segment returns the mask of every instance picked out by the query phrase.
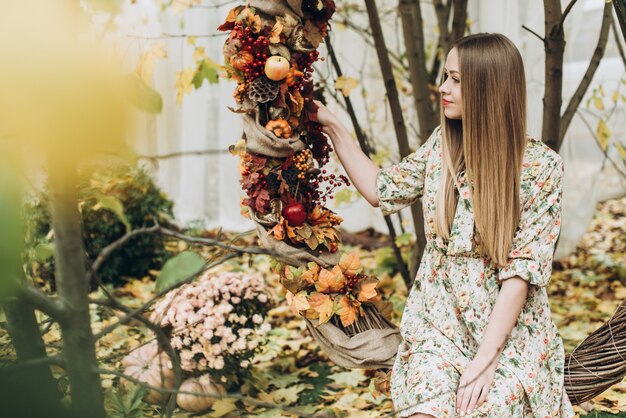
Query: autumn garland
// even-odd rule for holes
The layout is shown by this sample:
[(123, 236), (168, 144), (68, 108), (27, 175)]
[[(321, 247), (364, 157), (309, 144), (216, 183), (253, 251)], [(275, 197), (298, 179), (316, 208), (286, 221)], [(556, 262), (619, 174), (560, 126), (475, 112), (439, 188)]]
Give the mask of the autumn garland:
[[(305, 0), (301, 2), (282, 2), (285, 10), (298, 12), (273, 15), (257, 10), (263, 6), (237, 6), (229, 12), (225, 22), (217, 29), (230, 32), (223, 49), (227, 77), (238, 82), (233, 96), (241, 108), (231, 110), (238, 113), (257, 115), (257, 125), (271, 133), (277, 141), (290, 141), (297, 150), (283, 157), (276, 157), (250, 152), (250, 137), (231, 147), (231, 152), (240, 157), (240, 183), (247, 196), (241, 200), (242, 215), (263, 223), (267, 233), (277, 240), (317, 255), (337, 252), (340, 238), (337, 229), (343, 219), (322, 205), (332, 198), (334, 189), (342, 184), (351, 185), (346, 176), (330, 174), (323, 168), (329, 161), (330, 146), (317, 120), (317, 107), (314, 102), (314, 85), (311, 79), (313, 63), (319, 59), (317, 49), (327, 32), (335, 7), (333, 0)], [(318, 319), (320, 324), (332, 320), (337, 325), (352, 326), (363, 311), (361, 304), (367, 303), (389, 316), (390, 304), (382, 301), (376, 289), (379, 281), (362, 273), (358, 252), (341, 255), (338, 265), (323, 266), (313, 261), (295, 266), (274, 259), (272, 269), (280, 275), (282, 284), (286, 287), (288, 304), (296, 314), (300, 313), (310, 319)], [(319, 185), (327, 181), (324, 191)]]

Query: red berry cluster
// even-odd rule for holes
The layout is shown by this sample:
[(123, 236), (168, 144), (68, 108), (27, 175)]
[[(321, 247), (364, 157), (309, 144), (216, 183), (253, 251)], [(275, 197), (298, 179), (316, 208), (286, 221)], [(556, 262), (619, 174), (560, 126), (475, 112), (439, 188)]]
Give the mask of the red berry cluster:
[[(344, 175), (338, 175), (332, 174), (326, 175), (327, 171), (324, 169), (321, 174), (312, 179), (311, 185), (314, 190), (312, 197), (313, 201), (323, 205), (326, 203), (328, 198), (332, 199), (334, 190), (344, 184), (349, 187), (351, 184), (348, 178)], [(319, 187), (321, 182), (328, 182), (322, 195)]]
[(296, 53), (292, 54), (291, 64), (295, 63), (300, 70), (304, 73), (304, 76), (297, 81), (294, 85), (296, 89), (300, 90), (304, 87), (304, 83), (310, 79), (312, 75), (313, 71), (312, 64), (319, 59), (319, 51), (316, 50), (308, 53)]
[(365, 274), (359, 273), (360, 274), (352, 275), (345, 275), (346, 279), (346, 283), (343, 288), (338, 293), (345, 294), (351, 293), (356, 286), (359, 282), (367, 277)]
[(244, 70), (245, 76), (251, 80), (260, 76), (264, 73), (264, 69), (267, 58), (271, 55), (269, 48), (269, 41), (266, 36), (261, 35), (255, 38), (256, 35), (251, 33), (250, 27), (243, 27), (242, 23), (239, 21), (236, 25), (234, 30), (237, 36), (237, 38), (241, 40), (242, 44), (241, 50), (249, 51), (253, 55), (254, 59), (252, 63), (248, 64)]

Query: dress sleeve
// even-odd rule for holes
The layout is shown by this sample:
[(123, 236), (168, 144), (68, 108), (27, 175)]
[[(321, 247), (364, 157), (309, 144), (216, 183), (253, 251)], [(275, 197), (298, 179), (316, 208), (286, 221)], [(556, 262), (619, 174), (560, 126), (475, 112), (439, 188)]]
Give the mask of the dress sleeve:
[(503, 280), (513, 277), (518, 276), (535, 286), (548, 286), (551, 277), (553, 256), (557, 239), (560, 233), (561, 223), (561, 212), (562, 182), (564, 171), (563, 161), (558, 154), (553, 163), (535, 179), (533, 186), (534, 192), (522, 210), (520, 223), (516, 231), (506, 265), (499, 270), (498, 279)]
[(430, 152), (435, 146), (436, 141), (439, 137), (440, 127), (438, 126), (433, 132), (427, 141), (420, 146), (416, 151), (408, 155), (398, 163), (386, 168), (382, 168), (379, 172), (377, 177), (376, 184), (377, 194), (379, 205), (384, 215), (388, 215), (397, 212), (413, 203), (423, 195), (424, 183), (427, 163)]

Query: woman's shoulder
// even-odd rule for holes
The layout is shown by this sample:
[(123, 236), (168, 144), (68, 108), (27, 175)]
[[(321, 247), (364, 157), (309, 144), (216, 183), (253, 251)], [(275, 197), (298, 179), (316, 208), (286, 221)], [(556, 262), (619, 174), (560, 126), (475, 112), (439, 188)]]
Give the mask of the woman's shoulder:
[(527, 134), (526, 137), (527, 139), (525, 152), (522, 167), (522, 177), (533, 178), (533, 179), (539, 177), (544, 173), (546, 173), (559, 166), (563, 166), (563, 161), (561, 156), (542, 141), (542, 140)]

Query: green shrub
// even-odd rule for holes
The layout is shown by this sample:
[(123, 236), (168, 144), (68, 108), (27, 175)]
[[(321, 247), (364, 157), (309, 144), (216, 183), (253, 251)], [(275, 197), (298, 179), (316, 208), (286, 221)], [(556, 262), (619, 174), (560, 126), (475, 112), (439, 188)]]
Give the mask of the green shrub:
[[(92, 262), (106, 246), (123, 236), (128, 230), (154, 225), (155, 220), (162, 224), (169, 224), (172, 218), (173, 202), (163, 193), (144, 169), (125, 165), (118, 165), (84, 169), (78, 189), (79, 197), (79, 207), (82, 220), (84, 244), (88, 259)], [(141, 277), (147, 274), (150, 269), (159, 269), (168, 255), (163, 237), (156, 234), (141, 234), (131, 239), (122, 247), (111, 255), (100, 271), (100, 276), (105, 283), (121, 284), (124, 277)], [(27, 228), (25, 261), (27, 273), (37, 281), (49, 282), (53, 287), (54, 268), (51, 247), (54, 240), (49, 211), (48, 194), (45, 190), (33, 201), (25, 205), (25, 216)]]

